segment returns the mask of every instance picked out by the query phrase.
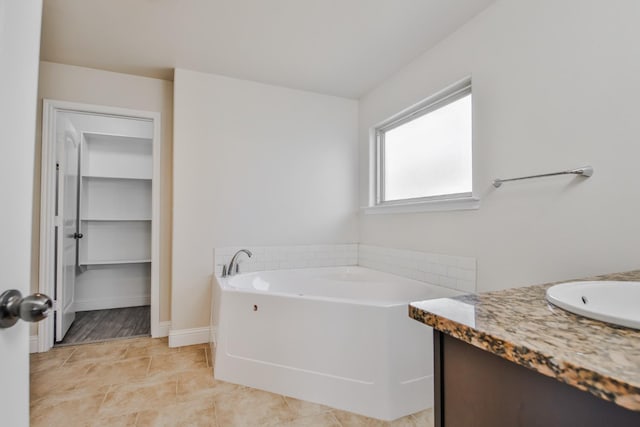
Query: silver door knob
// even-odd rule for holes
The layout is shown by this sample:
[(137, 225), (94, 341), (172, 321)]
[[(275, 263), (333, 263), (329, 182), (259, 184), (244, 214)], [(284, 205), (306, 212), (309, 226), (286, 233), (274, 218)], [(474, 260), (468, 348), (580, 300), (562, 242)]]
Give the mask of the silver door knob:
[(18, 290), (9, 290), (4, 292), (0, 296), (0, 328), (7, 328), (12, 326), (20, 319), (30, 322), (37, 322), (47, 317), (52, 309), (53, 304), (51, 298), (43, 294), (36, 293), (23, 298), (21, 294)]

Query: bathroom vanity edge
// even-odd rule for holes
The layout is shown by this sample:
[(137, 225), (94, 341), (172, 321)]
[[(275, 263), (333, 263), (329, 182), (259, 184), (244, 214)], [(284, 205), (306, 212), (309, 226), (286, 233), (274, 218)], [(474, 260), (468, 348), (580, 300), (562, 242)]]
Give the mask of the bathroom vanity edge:
[[(434, 338), (440, 342), (453, 338), (535, 372), (554, 379), (633, 412), (640, 417), (640, 331), (585, 318), (568, 312), (552, 305), (545, 298), (545, 290), (556, 283), (509, 289), (481, 294), (414, 302), (409, 305), (409, 317), (434, 328)], [(583, 279), (592, 280), (640, 281), (640, 270), (605, 275)], [(438, 396), (438, 387), (444, 387), (444, 382), (440, 385), (436, 384), (436, 400), (445, 396)], [(445, 360), (438, 360), (438, 349), (436, 349), (436, 365)]]

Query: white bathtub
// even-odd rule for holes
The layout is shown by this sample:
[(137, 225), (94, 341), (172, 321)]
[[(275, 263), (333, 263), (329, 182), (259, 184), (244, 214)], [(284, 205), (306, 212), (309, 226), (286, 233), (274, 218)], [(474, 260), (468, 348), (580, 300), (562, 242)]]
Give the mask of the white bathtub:
[(212, 322), (216, 335), (215, 378), (277, 393), (384, 420), (392, 420), (430, 407), (433, 403), (433, 374), (432, 329), (409, 318), (407, 304), (411, 301), (460, 295), (456, 291), (360, 267), (330, 267), (325, 268), (270, 271), (242, 274), (227, 278), (214, 277)]

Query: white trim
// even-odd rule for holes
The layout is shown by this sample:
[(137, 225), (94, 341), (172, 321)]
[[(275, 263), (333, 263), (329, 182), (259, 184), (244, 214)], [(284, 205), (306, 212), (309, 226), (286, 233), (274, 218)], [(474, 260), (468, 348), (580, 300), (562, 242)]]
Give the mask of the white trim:
[(178, 347), (199, 344), (210, 342), (210, 327), (200, 327), (202, 328), (197, 328), (177, 330), (171, 330), (169, 333), (169, 347)]
[(119, 297), (109, 298), (104, 298), (84, 300), (76, 300), (74, 303), (74, 307), (75, 311), (82, 311), (99, 310), (111, 308), (134, 307), (148, 305), (150, 304), (150, 295), (146, 295), (142, 296)]
[(472, 76), (469, 75), (464, 78), (450, 85), (420, 101), (406, 108), (374, 126), (374, 133), (379, 130), (385, 132), (401, 125), (421, 116), (438, 109), (456, 100), (450, 99), (461, 94), (460, 98), (472, 93)]
[[(471, 191), (462, 193), (464, 197), (448, 194), (395, 201), (384, 201), (384, 160), (383, 155), (385, 134), (389, 131), (439, 109), (457, 100), (472, 94), (472, 76), (469, 75), (421, 101), (405, 109), (385, 120), (369, 128), (369, 205), (361, 208), (367, 214), (408, 213), (438, 211), (469, 210), (480, 209), (479, 199), (473, 196), (477, 191), (477, 180), (475, 175), (476, 163), (474, 136), (474, 124), (472, 119), (471, 138), (471, 172), (472, 178)], [(473, 116), (473, 97), (472, 99), (471, 115)]]
[[(50, 212), (55, 212), (55, 121), (55, 105), (45, 100), (43, 104), (41, 168), (40, 219), (39, 273), (39, 292), (54, 296), (55, 278), (53, 264), (55, 250), (54, 245), (55, 239), (51, 230), (55, 228), (54, 217)], [(54, 324), (53, 315), (38, 323), (38, 351), (43, 352), (47, 351), (53, 346), (54, 336)]]
[[(160, 254), (160, 184), (161, 172), (160, 168), (161, 152), (161, 113), (155, 112), (54, 100), (43, 99), (42, 141), (40, 232), (39, 292), (50, 295), (54, 295), (53, 258), (54, 250), (53, 217), (50, 213), (54, 211), (55, 201), (55, 116), (58, 111), (76, 112), (87, 114), (105, 115), (152, 120), (154, 129), (153, 138), (152, 216), (151, 243), (152, 247), (151, 260), (151, 293), (150, 297), (151, 311), (151, 337), (162, 336), (160, 330), (159, 300)], [(42, 352), (50, 350), (54, 343), (54, 326), (53, 315), (38, 324), (38, 350)]]
[(159, 282), (160, 278), (160, 230), (161, 190), (160, 186), (161, 182), (161, 113), (151, 113), (154, 125), (153, 136), (153, 146), (152, 150), (153, 162), (152, 187), (152, 211), (151, 234), (151, 260), (152, 258), (151, 269), (151, 336), (155, 338), (160, 336), (158, 331), (160, 320), (160, 286)]
[(380, 205), (365, 207), (361, 207), (365, 214), (384, 214), (407, 213), (462, 210), (477, 210), (480, 206), (480, 199), (473, 197), (463, 197), (465, 198), (443, 199), (400, 204)]
[(29, 353), (37, 353), (39, 349), (38, 342), (38, 337), (37, 335), (33, 335), (29, 337)]
[(209, 342), (214, 344), (212, 345), (216, 346), (217, 344), (217, 327), (213, 326), (211, 326), (210, 331), (210, 337)]
[(156, 338), (163, 337), (168, 337), (169, 335), (170, 330), (171, 326), (171, 322), (169, 321), (163, 321), (159, 323), (158, 330), (158, 334)]

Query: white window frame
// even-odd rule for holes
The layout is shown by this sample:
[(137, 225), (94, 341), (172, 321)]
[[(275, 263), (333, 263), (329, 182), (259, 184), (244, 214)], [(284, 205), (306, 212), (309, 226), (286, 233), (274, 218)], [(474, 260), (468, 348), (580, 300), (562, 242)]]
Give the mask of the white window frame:
[[(411, 121), (443, 107), (472, 93), (471, 78), (467, 78), (450, 86), (372, 128), (370, 132), (371, 139), (370, 144), (370, 153), (372, 157), (370, 178), (371, 186), (369, 206), (365, 208), (365, 213), (371, 214), (433, 211), (479, 209), (480, 199), (474, 196), (474, 191), (462, 193), (440, 195), (387, 201), (383, 200), (384, 190), (384, 137), (387, 132)], [(473, 134), (472, 137), (472, 188), (474, 188), (473, 171)]]

